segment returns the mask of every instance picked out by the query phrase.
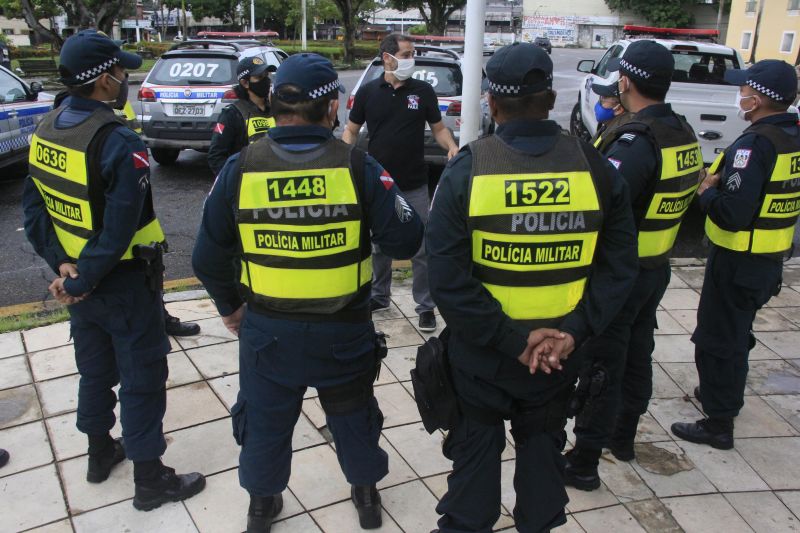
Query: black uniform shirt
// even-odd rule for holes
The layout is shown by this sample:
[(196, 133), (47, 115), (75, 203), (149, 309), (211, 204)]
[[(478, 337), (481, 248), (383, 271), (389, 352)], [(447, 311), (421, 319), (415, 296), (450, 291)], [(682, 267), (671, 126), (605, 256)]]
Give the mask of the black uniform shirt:
[[(222, 110), (217, 123), (214, 128), (207, 158), (210, 167), (215, 176), (219, 173), (227, 160), (232, 155), (238, 153), (248, 144), (247, 126), (245, 118), (235, 106), (231, 104)], [(265, 112), (269, 113), (269, 106)]]
[[(431, 294), (452, 332), (451, 350), (453, 363), (476, 375), (495, 377), (503, 365), (515, 369), (522, 366), (516, 360), (526, 347), (529, 331), (504, 313), (499, 303), (472, 273), (471, 235), (467, 226), (470, 176), (472, 168), (472, 155), (467, 148), (448, 163), (435, 194), (426, 235)], [(597, 178), (611, 181), (611, 197), (602, 205), (604, 216), (591, 276), (583, 298), (576, 308), (563, 321), (560, 328), (574, 337), (577, 347), (590, 336), (599, 334), (619, 311), (638, 271), (637, 244), (626, 184), (612, 166), (606, 164), (606, 175)], [(554, 121), (520, 121), (505, 123), (497, 129), (497, 136), (513, 148), (539, 156), (552, 148), (561, 130)]]
[(437, 97), (430, 83), (410, 78), (395, 90), (382, 76), (358, 88), (348, 120), (360, 125), (366, 122), (369, 134), (369, 153), (392, 175), (401, 191), (411, 190), (427, 185), (428, 181), (427, 169), (424, 159), (425, 123), (435, 124), (441, 121), (441, 113), (439, 109)]

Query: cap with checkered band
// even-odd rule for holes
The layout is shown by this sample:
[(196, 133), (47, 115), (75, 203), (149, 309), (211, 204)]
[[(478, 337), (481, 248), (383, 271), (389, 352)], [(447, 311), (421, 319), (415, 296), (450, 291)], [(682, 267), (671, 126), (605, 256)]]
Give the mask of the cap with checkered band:
[(123, 51), (118, 44), (104, 33), (94, 30), (84, 30), (68, 38), (63, 44), (60, 54), (60, 63), (59, 72), (61, 76), (60, 81), (69, 86), (75, 86), (89, 83), (117, 64), (126, 69), (135, 69), (141, 66), (143, 60), (140, 56)]
[[(539, 92), (553, 87), (553, 63), (548, 54), (540, 47), (530, 43), (518, 42), (498, 49), (487, 64), (486, 69), (490, 93), (497, 96), (522, 96)], [(524, 79), (530, 72), (535, 70), (541, 71), (544, 75), (544, 80), (534, 84), (525, 84)]]
[(628, 46), (621, 57), (610, 59), (607, 64), (608, 70), (612, 72), (620, 71), (620, 75), (627, 76), (635, 80), (652, 86), (669, 87), (674, 70), (674, 59), (671, 52), (664, 46), (652, 40), (636, 40)]
[(797, 76), (794, 68), (783, 60), (767, 59), (759, 61), (747, 70), (727, 70), (725, 74), (725, 80), (734, 85), (747, 85), (772, 99), (785, 104), (791, 104), (796, 96), (797, 86)]
[(263, 59), (257, 56), (243, 58), (238, 64), (237, 69), (237, 79), (240, 80), (246, 77), (255, 76), (259, 76), (270, 69), (270, 65), (267, 65)]
[[(309, 53), (299, 53), (291, 56), (281, 63), (273, 79), (273, 88), (274, 96), (281, 100), (288, 102), (319, 99), (337, 90), (342, 93), (346, 92), (338, 78), (338, 74), (329, 60), (317, 54)], [(288, 85), (299, 89), (299, 92), (281, 90)]]

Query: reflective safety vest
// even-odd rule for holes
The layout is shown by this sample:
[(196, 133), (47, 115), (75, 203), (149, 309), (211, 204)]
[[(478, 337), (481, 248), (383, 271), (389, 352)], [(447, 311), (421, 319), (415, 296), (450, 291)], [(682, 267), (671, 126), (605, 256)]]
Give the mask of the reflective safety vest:
[(582, 298), (595, 254), (599, 232), (602, 225), (602, 199), (609, 194), (601, 159), (593, 154), (598, 163), (592, 168), (587, 157), (588, 146), (572, 137), (559, 134), (555, 146), (545, 154), (536, 156), (513, 149), (495, 136), (489, 136), (469, 144), (473, 163), (469, 189), (468, 218), (472, 247), (473, 273), (500, 304), (506, 314), (516, 320), (553, 324), (573, 310)]
[(247, 138), (248, 144), (254, 142), (265, 135), (269, 129), (275, 127), (276, 123), (273, 117), (258, 108), (252, 101), (243, 99), (238, 99), (233, 105), (239, 112), (245, 122), (247, 130)]
[(675, 128), (653, 117), (635, 117), (635, 120), (613, 131), (616, 138), (626, 133), (638, 133), (648, 135), (656, 147), (658, 163), (658, 180), (655, 184), (654, 191), (643, 217), (638, 223), (638, 253), (641, 267), (654, 268), (665, 264), (674, 244), (683, 218), (691, 204), (699, 184), (699, 173), (703, 166), (702, 152), (692, 129), (682, 117), (675, 115), (681, 124), (681, 128)]
[(268, 136), (243, 150), (241, 173), (238, 188), (236, 218), (242, 254), (241, 284), (247, 288), (249, 304), (261, 312), (335, 316), (357, 297), (369, 293), (372, 274), (370, 235), (360, 197), (363, 186), (364, 153), (338, 140), (332, 139), (310, 150), (287, 152)]
[[(795, 224), (800, 214), (800, 137), (792, 137), (779, 127), (771, 124), (755, 124), (746, 129), (745, 133), (756, 133), (768, 139), (774, 146), (777, 154), (756, 219), (750, 228), (742, 231), (727, 231), (719, 227), (710, 217), (706, 218), (705, 229), (709, 238), (715, 245), (735, 251), (779, 257), (791, 248), (794, 234)], [(715, 173), (722, 170), (725, 157), (723, 152), (709, 169), (709, 173)]]
[(137, 118), (137, 117), (130, 101), (126, 101), (124, 108), (120, 111), (114, 111), (120, 114), (125, 120), (128, 127), (140, 136), (143, 132), (141, 124)]
[[(105, 204), (105, 185), (100, 175), (99, 164), (99, 154), (92, 143), (102, 130), (110, 132), (113, 126), (125, 123), (108, 108), (97, 109), (84, 122), (69, 128), (55, 128), (56, 118), (67, 108), (59, 108), (47, 114), (38, 125), (32, 137), (29, 155), (29, 173), (45, 203), (58, 239), (67, 255), (76, 262), (88, 240), (95, 236), (102, 227)], [(165, 241), (165, 237), (153, 209), (151, 193), (149, 189), (144, 208), (146, 215), (121, 260), (133, 259), (132, 249), (134, 245)]]
[(614, 117), (599, 128), (594, 139), (592, 141), (592, 145), (603, 154), (616, 138), (614, 131), (618, 128), (630, 122), (635, 118), (635, 114), (630, 112), (626, 112)]

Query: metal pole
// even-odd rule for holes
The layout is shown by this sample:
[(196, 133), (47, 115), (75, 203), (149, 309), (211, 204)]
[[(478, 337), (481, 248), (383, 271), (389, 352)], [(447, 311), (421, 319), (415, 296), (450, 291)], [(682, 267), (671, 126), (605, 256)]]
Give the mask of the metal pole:
[(460, 144), (461, 148), (478, 137), (480, 111), (480, 100), (482, 76), (483, 41), (485, 22), (485, 12), (486, 0), (467, 2), (466, 11), (465, 39), (464, 60), (462, 66), (464, 74), (460, 136)]
[(301, 0), (302, 21), (301, 24), (301, 50), (307, 50), (307, 9), (306, 0)]
[(723, 15), (724, 10), (725, 0), (719, 0), (719, 7), (717, 20), (716, 25), (716, 30), (719, 31), (721, 26)]
[(255, 26), (255, 9), (254, 0), (250, 0), (250, 12), (251, 28), (251, 32), (255, 32), (256, 31)]

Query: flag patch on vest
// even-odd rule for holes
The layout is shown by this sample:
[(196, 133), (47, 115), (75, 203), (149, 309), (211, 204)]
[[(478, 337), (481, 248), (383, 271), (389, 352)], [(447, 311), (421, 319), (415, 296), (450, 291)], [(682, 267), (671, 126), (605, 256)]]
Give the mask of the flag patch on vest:
[(616, 159), (610, 158), (608, 158), (608, 161), (617, 169), (619, 169), (621, 165), (621, 161)]
[(735, 192), (740, 188), (741, 184), (741, 175), (737, 172), (727, 178), (726, 185), (726, 189), (731, 192)]
[(132, 155), (133, 160), (134, 168), (138, 169), (145, 168), (149, 168), (149, 162), (146, 150), (141, 152), (134, 152)]
[(314, 232), (301, 232), (270, 230), (254, 230), (254, 236), (255, 246), (260, 249), (269, 249), (307, 252), (331, 249), (344, 246), (346, 242), (346, 230), (342, 228), (333, 229)]
[(394, 180), (386, 170), (384, 170), (381, 175), (380, 179), (383, 185), (386, 190), (390, 190), (394, 184)]
[(216, 123), (216, 124), (213, 130), (213, 133), (222, 134), (225, 128), (225, 125), (221, 123)]
[(583, 242), (577, 240), (557, 242), (542, 242), (536, 243), (514, 242), (503, 242), (488, 240), (483, 240), (481, 253), (484, 260), (496, 263), (524, 265), (535, 265), (576, 262), (580, 260), (583, 248)]
[(733, 168), (742, 169), (747, 168), (752, 151), (751, 149), (738, 149), (735, 154), (734, 159), (732, 166)]

